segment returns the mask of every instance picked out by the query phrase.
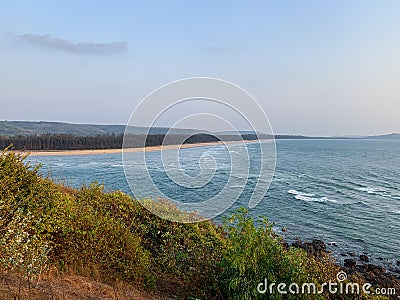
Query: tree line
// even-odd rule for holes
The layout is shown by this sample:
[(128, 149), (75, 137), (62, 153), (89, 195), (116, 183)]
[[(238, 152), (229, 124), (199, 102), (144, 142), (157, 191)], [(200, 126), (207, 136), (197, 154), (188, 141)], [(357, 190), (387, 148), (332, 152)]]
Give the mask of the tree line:
[[(124, 138), (123, 134), (108, 134), (92, 136), (82, 136), (67, 134), (41, 134), (43, 135), (18, 136), (10, 137), (0, 136), (0, 148), (4, 149), (13, 144), (13, 149), (18, 150), (77, 150), (100, 149), (115, 149), (122, 148)], [(130, 135), (126, 136), (124, 147), (134, 148), (146, 146), (172, 145), (173, 144), (211, 142), (216, 142), (221, 140), (228, 141), (241, 140), (242, 138), (246, 140), (253, 140), (258, 137), (255, 135), (243, 135), (243, 137), (236, 135), (228, 135), (216, 137), (210, 134), (196, 134), (191, 136), (179, 135), (152, 134), (150, 135)]]

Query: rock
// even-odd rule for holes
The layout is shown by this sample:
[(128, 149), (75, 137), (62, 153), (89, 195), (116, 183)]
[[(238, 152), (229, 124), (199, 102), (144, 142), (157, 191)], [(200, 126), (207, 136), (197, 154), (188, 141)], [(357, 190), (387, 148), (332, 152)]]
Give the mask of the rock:
[(356, 256), (354, 252), (347, 252), (348, 255), (352, 257), (355, 257)]
[(344, 262), (344, 266), (351, 269), (355, 268), (357, 264), (355, 260), (353, 259), (345, 259)]
[(367, 255), (363, 254), (360, 255), (360, 260), (363, 262), (369, 262), (369, 259)]
[(328, 244), (335, 247), (338, 247), (336, 242), (329, 242)]
[(324, 242), (320, 240), (313, 240), (312, 244), (315, 250), (315, 251), (320, 252), (325, 252), (326, 248), (326, 246)]
[(286, 232), (287, 230), (286, 226), (285, 228), (284, 226), (281, 230), (283, 231), (281, 232)]
[(289, 248), (289, 244), (286, 242), (285, 242), (282, 244), (285, 249), (288, 249)]
[(387, 271), (382, 267), (371, 264), (367, 264), (365, 268), (366, 270), (375, 274), (379, 274), (384, 273)]
[(323, 241), (319, 240), (316, 239), (311, 242), (304, 242), (304, 243), (299, 239), (292, 244), (293, 247), (304, 249), (308, 254), (315, 256), (320, 256), (324, 253), (326, 253), (326, 245)]
[(341, 256), (347, 256), (349, 254), (345, 253), (340, 253)]
[(397, 260), (397, 264), (396, 262), (397, 266), (399, 266), (400, 268), (400, 260), (398, 262)]
[(396, 289), (400, 288), (400, 278), (398, 278), (392, 274), (387, 272), (383, 267), (378, 266), (370, 264), (364, 264), (358, 266), (353, 273), (367, 281), (368, 283), (382, 287), (391, 287)]

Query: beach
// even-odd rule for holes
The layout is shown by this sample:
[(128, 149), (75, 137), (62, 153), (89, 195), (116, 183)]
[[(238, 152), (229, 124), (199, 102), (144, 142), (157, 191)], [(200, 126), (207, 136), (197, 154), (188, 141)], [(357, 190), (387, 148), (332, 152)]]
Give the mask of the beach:
[[(79, 150), (54, 150), (34, 151), (36, 150), (28, 151), (14, 151), (12, 152), (23, 154), (29, 154), (29, 156), (53, 156), (76, 155), (89, 155), (110, 154), (126, 152), (156, 151), (165, 150), (179, 149), (199, 147), (219, 145), (234, 143), (238, 143), (243, 142), (241, 141), (230, 141), (228, 142), (214, 142), (198, 143), (188, 144), (151, 146), (138, 148), (128, 148), (124, 149), (120, 148), (116, 149), (101, 149)], [(255, 142), (253, 141), (243, 141), (244, 142)]]

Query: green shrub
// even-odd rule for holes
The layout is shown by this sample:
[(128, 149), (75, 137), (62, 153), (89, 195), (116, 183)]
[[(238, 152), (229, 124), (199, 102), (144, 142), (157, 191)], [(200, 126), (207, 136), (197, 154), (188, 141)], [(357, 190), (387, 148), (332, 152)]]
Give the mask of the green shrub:
[[(159, 218), (141, 206), (139, 215), (140, 220), (133, 228), (143, 236), (143, 246), (152, 253), (154, 270), (159, 276), (159, 285), (166, 289), (173, 289), (178, 291), (185, 298), (191, 296), (209, 300), (213, 295), (218, 294), (217, 276), (220, 271), (219, 266), (219, 262), (222, 258), (223, 252), (225, 245), (225, 240), (222, 229), (210, 221), (195, 223), (178, 223)], [(176, 208), (166, 201), (160, 200), (152, 204), (162, 206), (167, 211), (171, 211), (175, 213)]]
[(39, 166), (32, 167), (24, 163), (24, 156), (5, 151), (1, 154), (0, 165), (0, 253), (3, 269), (14, 269), (26, 271), (30, 274), (39, 269), (43, 269), (45, 263), (58, 267), (63, 271), (73, 271), (79, 274), (102, 278), (106, 281), (118, 279), (130, 281), (140, 284), (146, 283), (152, 276), (150, 272), (150, 260), (148, 252), (141, 247), (141, 239), (139, 235), (133, 233), (118, 219), (113, 218), (108, 211), (97, 209), (94, 203), (110, 196), (103, 193), (100, 186), (94, 185), (88, 188), (84, 187), (78, 191), (57, 185), (50, 180), (38, 176)]
[(103, 213), (92, 206), (90, 202), (85, 202), (80, 198), (83, 194), (94, 199), (98, 193), (99, 187), (94, 185), (88, 188), (83, 188), (73, 196), (65, 195), (63, 200), (56, 203), (47, 213), (40, 228), (40, 233), (47, 236), (54, 243), (52, 255), (53, 261), (58, 263), (61, 269), (72, 270), (78, 274), (87, 275), (97, 278), (120, 279), (140, 283), (147, 282), (149, 263), (149, 255), (141, 246), (141, 238), (133, 233), (122, 223), (117, 219), (112, 218), (108, 213)]
[(39, 207), (39, 204), (31, 205), (31, 201), (33, 201), (41, 195), (43, 184), (43, 179), (36, 175), (40, 166), (32, 168), (23, 162), (26, 157), (12, 153), (7, 153), (7, 148), (2, 154), (0, 158), (0, 261), (2, 269), (11, 270), (18, 270), (28, 277), (39, 275), (46, 267), (48, 259), (48, 253), (50, 249), (49, 243), (38, 238), (34, 229), (42, 220), (33, 214), (33, 206)]
[[(269, 283), (275, 282), (278, 283), (283, 282), (289, 284), (292, 282), (308, 282), (308, 273), (306, 269), (307, 259), (305, 252), (297, 249), (291, 249), (288, 251), (283, 247), (281, 239), (275, 235), (270, 224), (265, 218), (255, 226), (254, 219), (248, 216), (248, 211), (242, 207), (231, 217), (225, 221), (225, 227), (229, 236), (226, 253), (222, 261), (223, 271), (220, 278), (221, 288), (230, 299), (259, 299), (267, 297), (257, 292), (257, 284), (264, 281), (265, 277)], [(272, 294), (270, 299), (280, 299), (280, 295)]]

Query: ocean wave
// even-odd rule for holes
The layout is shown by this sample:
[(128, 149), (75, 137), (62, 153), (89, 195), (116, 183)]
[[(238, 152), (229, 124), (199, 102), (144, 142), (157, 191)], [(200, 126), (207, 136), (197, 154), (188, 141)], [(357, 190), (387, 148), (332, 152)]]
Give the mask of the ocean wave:
[(215, 159), (209, 156), (204, 156), (200, 158), (205, 161), (212, 161)]
[(296, 190), (290, 190), (287, 192), (294, 195), (295, 199), (304, 201), (309, 202), (328, 202), (337, 203), (337, 201), (333, 199), (330, 199), (325, 196), (319, 197), (315, 197), (315, 194), (309, 193), (300, 192)]
[(358, 188), (356, 189), (360, 191), (367, 192), (369, 194), (374, 194), (378, 193), (379, 190), (376, 189), (371, 187), (360, 187), (362, 188)]
[(359, 205), (364, 206), (368, 206), (368, 204), (363, 201), (359, 200), (361, 201), (352, 202), (348, 203), (344, 203), (343, 206), (355, 206)]
[(400, 197), (399, 195), (394, 195), (387, 192), (381, 189), (372, 187), (362, 187), (356, 189), (362, 192), (365, 192), (372, 195), (377, 195), (383, 197), (394, 199), (398, 200)]
[(297, 195), (308, 197), (312, 197), (316, 195), (315, 194), (309, 193), (300, 192), (296, 190), (288, 190), (288, 193), (292, 194)]
[(389, 194), (383, 194), (380, 196), (387, 197), (393, 199), (400, 200), (400, 196)]
[(307, 175), (308, 174), (303, 173), (302, 174), (298, 174), (297, 176), (298, 178), (311, 177)]
[(244, 188), (245, 185), (229, 185), (229, 188)]

